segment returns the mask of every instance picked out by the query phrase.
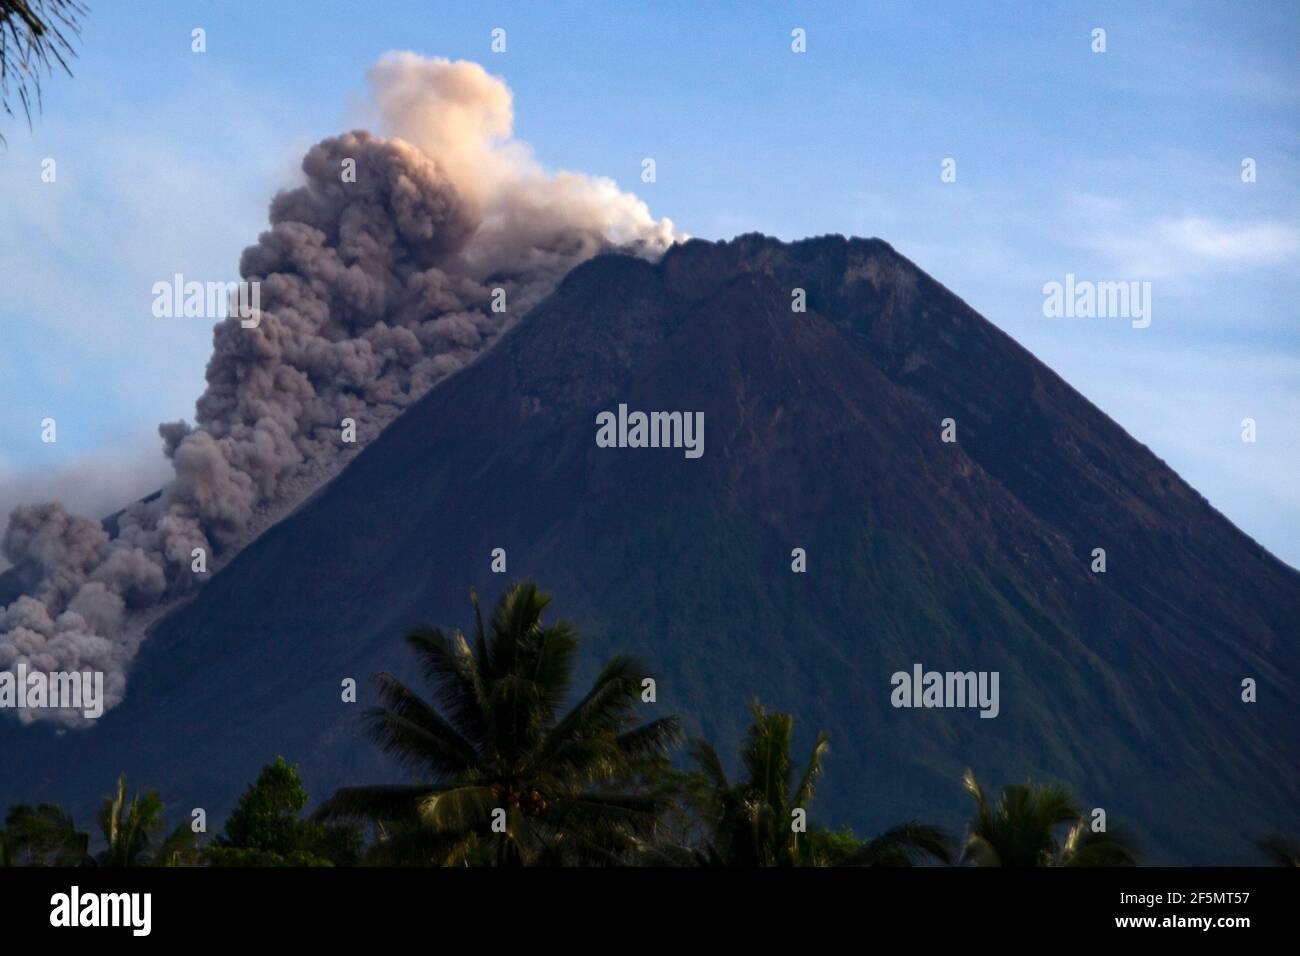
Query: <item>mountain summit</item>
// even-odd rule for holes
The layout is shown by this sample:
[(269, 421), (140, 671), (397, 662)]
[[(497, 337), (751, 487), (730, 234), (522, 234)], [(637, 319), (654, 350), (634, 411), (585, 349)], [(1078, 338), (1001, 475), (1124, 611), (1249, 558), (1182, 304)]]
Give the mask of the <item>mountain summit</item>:
[[(51, 800), (85, 811), (124, 769), (134, 782), (160, 785), (169, 804), (223, 814), (262, 764), (280, 753), (299, 763), (314, 795), (344, 784), (402, 778), (365, 740), (339, 682), (354, 677), (366, 704), (372, 672), (406, 667), (399, 636), (415, 624), (463, 625), (471, 586), (491, 602), (511, 579), (534, 576), (583, 635), (588, 669), (617, 649), (640, 653), (659, 673), (657, 706), (729, 749), (742, 731), (748, 698), (797, 714), (802, 731), (829, 730), (832, 746), (816, 812), (865, 834), (913, 817), (957, 828), (967, 809), (959, 774), (968, 765), (988, 784), (1059, 779), (1141, 838), (1151, 862), (1252, 862), (1251, 841), (1269, 831), (1300, 828), (1300, 576), (1238, 530), (1160, 460), (1020, 346), (882, 241), (831, 236), (789, 244), (750, 234), (729, 242), (674, 245), (659, 263), (605, 254), (578, 267), (485, 357), (441, 383), (390, 425), (328, 486), (248, 548), (155, 629), (137, 661), (126, 700), (85, 732), (0, 724), (0, 804)], [(981, 690), (997, 688), (997, 712), (915, 694), (899, 707), (895, 674), (979, 673)], [(492, 551), (504, 548), (507, 573), (492, 573)], [(619, 441), (597, 441), (603, 413)], [(1243, 702), (1244, 679), (1256, 682), (1258, 702)]]

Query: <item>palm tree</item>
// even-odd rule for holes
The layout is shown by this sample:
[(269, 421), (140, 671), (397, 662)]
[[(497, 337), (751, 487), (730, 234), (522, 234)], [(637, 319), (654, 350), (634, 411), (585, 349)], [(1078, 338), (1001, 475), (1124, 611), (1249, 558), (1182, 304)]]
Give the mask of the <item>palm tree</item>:
[(0, 832), (0, 866), (79, 866), (87, 862), (88, 833), (76, 830), (71, 813), (54, 804), (41, 804), (36, 806), (18, 805), (11, 807), (6, 817), (4, 831)]
[(860, 841), (848, 831), (835, 832), (819, 827), (800, 828), (795, 823), (806, 818), (829, 746), (828, 734), (819, 733), (797, 785), (792, 788), (796, 767), (790, 754), (794, 722), (792, 715), (769, 712), (756, 701), (750, 704), (751, 722), (741, 753), (746, 779), (731, 783), (714, 748), (705, 740), (696, 741), (690, 748), (697, 770), (685, 793), (705, 831), (693, 847), (683, 842), (657, 846), (647, 861), (656, 864), (725, 866), (911, 866), (931, 858), (950, 865), (953, 856), (949, 837), (942, 829), (914, 821), (899, 825), (872, 839)]
[(381, 705), (367, 711), (370, 734), (377, 744), (429, 781), (408, 785), (339, 789), (317, 812), (318, 819), (368, 819), (381, 835), (375, 858), (387, 862), (477, 863), (507, 865), (565, 862), (612, 863), (653, 834), (664, 799), (635, 785), (636, 775), (665, 753), (678, 736), (678, 720), (670, 717), (639, 725), (636, 711), (648, 673), (634, 658), (618, 654), (607, 663), (587, 694), (567, 714), (561, 711), (570, 690), (579, 640), (569, 623), (542, 624), (542, 615), (551, 600), (530, 581), (513, 585), (501, 599), (486, 629), (474, 593), (475, 633), (473, 647), (462, 634), (428, 627), (405, 637), (438, 701), (431, 704), (391, 674), (376, 675)]
[(700, 777), (696, 800), (709, 835), (696, 857), (698, 862), (708, 865), (747, 866), (782, 866), (805, 865), (814, 862), (806, 832), (806, 813), (813, 799), (830, 739), (825, 732), (819, 733), (797, 784), (792, 787), (796, 767), (790, 753), (794, 721), (792, 715), (767, 711), (756, 700), (750, 704), (751, 724), (740, 753), (746, 774), (744, 782), (730, 783), (717, 752), (706, 740), (695, 741), (690, 751)]
[(197, 863), (196, 836), (188, 825), (181, 824), (154, 849), (154, 837), (163, 830), (162, 803), (156, 790), (147, 790), (127, 800), (126, 779), (123, 773), (114, 793), (105, 797), (98, 821), (107, 847), (96, 856), (88, 854), (89, 834), (76, 829), (72, 815), (57, 805), (43, 804), (36, 806), (17, 805), (10, 808), (0, 835), (0, 866), (171, 866)]
[(122, 773), (114, 793), (105, 797), (97, 822), (107, 846), (95, 859), (99, 866), (158, 866), (165, 867), (197, 864), (197, 838), (191, 827), (182, 822), (155, 847), (155, 839), (164, 829), (163, 804), (157, 791), (153, 789), (142, 791), (127, 801), (126, 776)]
[[(1136, 853), (1131, 840), (1121, 833), (1092, 831), (1085, 822), (1083, 811), (1069, 790), (1059, 785), (1015, 785), (1004, 788), (996, 805), (991, 805), (970, 769), (963, 774), (963, 786), (976, 802), (976, 815), (972, 820), (962, 859), (980, 866), (1128, 866), (1136, 864)], [(1058, 839), (1056, 828), (1069, 824), (1064, 841)]]
[(14, 83), (16, 97), (30, 125), (32, 104), (39, 110), (41, 103), (40, 81), (42, 72), (51, 73), (56, 65), (71, 75), (66, 59), (76, 55), (67, 34), (79, 34), (78, 20), (88, 11), (78, 0), (0, 0), (0, 105), (8, 116), (14, 116), (9, 84)]

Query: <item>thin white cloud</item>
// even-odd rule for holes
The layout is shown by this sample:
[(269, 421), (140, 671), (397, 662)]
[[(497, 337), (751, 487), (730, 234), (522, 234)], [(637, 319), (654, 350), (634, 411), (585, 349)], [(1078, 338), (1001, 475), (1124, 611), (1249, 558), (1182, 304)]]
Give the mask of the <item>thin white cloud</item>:
[(1221, 223), (1195, 216), (1186, 216), (1178, 219), (1157, 223), (1157, 230), (1168, 248), (1189, 253), (1197, 257), (1227, 263), (1254, 265), (1272, 265), (1294, 257), (1300, 249), (1300, 229), (1279, 222), (1249, 222), (1242, 224)]
[(1236, 270), (1295, 265), (1300, 257), (1300, 228), (1277, 219), (1243, 218), (1232, 219), (1195, 214), (1152, 218), (1134, 205), (1116, 198), (1076, 193), (1068, 198), (1067, 207), (1076, 222), (1072, 245), (1103, 257), (1117, 270), (1116, 274), (1145, 278), (1191, 278), (1210, 270)]

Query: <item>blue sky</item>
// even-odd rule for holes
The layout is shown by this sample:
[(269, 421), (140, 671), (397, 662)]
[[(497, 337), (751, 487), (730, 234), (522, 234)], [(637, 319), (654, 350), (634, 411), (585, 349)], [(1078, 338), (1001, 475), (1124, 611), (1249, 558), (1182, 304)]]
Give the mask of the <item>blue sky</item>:
[[(515, 91), (516, 137), (531, 143), (544, 166), (610, 176), (691, 235), (719, 239), (755, 229), (789, 239), (831, 232), (882, 237), (1026, 346), (1170, 464), (1243, 529), (1293, 565), (1300, 565), (1300, 159), (1300, 16), (1290, 3), (922, 4), (533, 3), (99, 2), (85, 24), (74, 78), (52, 77), (33, 128), (5, 119), (0, 182), (0, 506), (55, 495), (97, 513), (157, 486), (165, 472), (154, 431), (159, 421), (191, 416), (210, 346), (210, 322), (153, 319), (150, 286), (177, 273), (234, 279), (240, 252), (264, 225), (268, 199), (295, 179), (298, 160), (311, 142), (356, 124), (368, 66), (391, 48), (479, 61)], [(1124, 320), (1046, 319), (1041, 287), (1068, 274), (1100, 281), (1151, 280), (1153, 325), (1135, 330)], [(40, 443), (39, 421), (49, 415), (59, 422), (58, 444)], [(492, 28), (507, 29), (507, 53), (489, 52)], [(807, 30), (807, 54), (790, 52), (792, 28)], [(657, 183), (640, 183), (641, 159), (656, 159)], [(190, 52), (192, 28), (207, 30), (207, 53)], [(58, 182), (41, 183), (40, 161), (57, 160)], [(1257, 420), (1258, 442), (1241, 442), (1241, 419)], [(940, 162), (957, 159), (957, 182), (940, 182)], [(1256, 159), (1257, 182), (1241, 183), (1242, 158)], [(1107, 52), (1090, 51), (1093, 28), (1106, 29)]]

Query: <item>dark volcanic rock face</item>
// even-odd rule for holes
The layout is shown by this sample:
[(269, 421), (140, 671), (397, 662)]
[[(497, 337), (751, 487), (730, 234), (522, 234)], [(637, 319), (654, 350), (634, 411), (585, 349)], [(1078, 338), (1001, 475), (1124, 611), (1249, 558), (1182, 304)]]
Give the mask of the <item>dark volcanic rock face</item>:
[[(959, 829), (968, 809), (958, 775), (970, 765), (987, 787), (1031, 778), (1061, 780), (1143, 838), (1150, 861), (1255, 862), (1250, 840), (1270, 830), (1300, 830), (1300, 576), (1243, 535), (1153, 455), (1024, 350), (882, 242), (829, 237), (789, 245), (749, 235), (728, 243), (688, 242), (657, 264), (608, 255), (582, 265), (498, 347), (414, 405), (309, 504), (266, 534), (157, 629), (139, 660), (126, 701), (87, 733), (0, 725), (0, 803), (52, 799), (86, 812), (124, 768), (136, 784), (160, 784), (175, 809), (204, 805), (218, 821), (261, 764), (281, 753), (300, 764), (316, 796), (342, 784), (402, 777), (363, 740), (339, 682), (409, 665), (398, 636), (415, 623), (469, 626), (469, 588), (493, 601), (508, 579), (535, 576), (584, 636), (587, 676), (615, 649), (639, 652), (659, 670), (660, 704), (729, 751), (742, 732), (748, 698), (795, 712), (803, 740), (825, 727), (832, 747), (815, 815), (864, 834), (913, 817)], [(892, 708), (890, 675), (918, 662), (931, 670), (1000, 672), (1000, 716), (982, 720), (976, 710)], [(704, 412), (704, 456), (692, 461), (679, 449), (597, 448), (596, 415), (622, 403), (634, 410)], [(510, 573), (490, 574), (489, 555), (505, 547)], [(1259, 703), (1241, 702), (1242, 678), (1258, 681)], [(807, 549), (808, 573), (790, 572), (794, 547)], [(806, 289), (808, 312), (791, 312), (791, 289)], [(942, 419), (955, 419), (957, 443), (940, 441)], [(1107, 573), (1089, 571), (1096, 547), (1107, 552)]]

